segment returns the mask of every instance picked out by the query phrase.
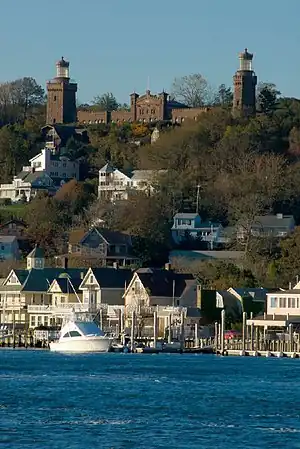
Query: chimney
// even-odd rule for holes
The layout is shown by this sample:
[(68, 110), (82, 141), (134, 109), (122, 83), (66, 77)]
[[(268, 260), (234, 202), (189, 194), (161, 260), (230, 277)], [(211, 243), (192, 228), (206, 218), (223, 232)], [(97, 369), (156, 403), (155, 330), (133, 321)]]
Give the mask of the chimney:
[(293, 289), (292, 288), (292, 284), (293, 283), (289, 282), (289, 290)]
[(81, 272), (80, 275), (80, 279), (83, 280), (84, 276), (84, 272)]
[(113, 262), (113, 268), (117, 270), (119, 267), (119, 266), (118, 262)]
[(166, 263), (165, 266), (165, 270), (166, 270), (170, 271), (171, 269), (171, 263)]

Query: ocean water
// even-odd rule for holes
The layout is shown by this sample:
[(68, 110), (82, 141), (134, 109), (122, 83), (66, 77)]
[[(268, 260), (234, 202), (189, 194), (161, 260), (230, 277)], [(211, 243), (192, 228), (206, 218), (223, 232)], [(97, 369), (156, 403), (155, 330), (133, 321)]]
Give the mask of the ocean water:
[(46, 351), (0, 350), (0, 449), (95, 449), (176, 448), (188, 449), (211, 448), (215, 449), (276, 448), (287, 449), (300, 448), (300, 360), (263, 358), (221, 357), (209, 355), (176, 355), (113, 354), (61, 355)]

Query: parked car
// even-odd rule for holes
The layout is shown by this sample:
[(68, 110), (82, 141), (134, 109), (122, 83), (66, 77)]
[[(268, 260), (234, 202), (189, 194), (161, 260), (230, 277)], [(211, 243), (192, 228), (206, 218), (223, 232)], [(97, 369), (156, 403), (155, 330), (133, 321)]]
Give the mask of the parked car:
[(233, 330), (227, 330), (229, 331), (225, 331), (224, 336), (224, 337), (226, 340), (237, 339), (241, 337), (241, 333), (239, 331)]

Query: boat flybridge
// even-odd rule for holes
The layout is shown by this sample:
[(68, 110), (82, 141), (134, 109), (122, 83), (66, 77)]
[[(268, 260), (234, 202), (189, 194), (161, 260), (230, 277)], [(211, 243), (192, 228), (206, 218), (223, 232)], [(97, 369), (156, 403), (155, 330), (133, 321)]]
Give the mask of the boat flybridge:
[(87, 321), (81, 320), (74, 315), (68, 319), (63, 323), (58, 341), (50, 342), (50, 350), (57, 352), (75, 352), (79, 353), (92, 352), (108, 352), (111, 346), (113, 339), (109, 337), (105, 336), (104, 332), (98, 327), (94, 321), (90, 320)]

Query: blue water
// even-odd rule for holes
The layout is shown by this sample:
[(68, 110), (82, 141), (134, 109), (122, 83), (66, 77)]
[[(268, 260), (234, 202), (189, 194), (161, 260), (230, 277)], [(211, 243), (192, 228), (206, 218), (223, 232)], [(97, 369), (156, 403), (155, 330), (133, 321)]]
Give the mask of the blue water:
[(0, 350), (0, 447), (14, 449), (95, 449), (176, 448), (188, 449), (211, 448), (215, 449), (264, 448), (300, 448), (300, 360), (229, 357), (224, 358), (206, 355), (166, 355), (120, 354), (62, 355), (44, 351)]

